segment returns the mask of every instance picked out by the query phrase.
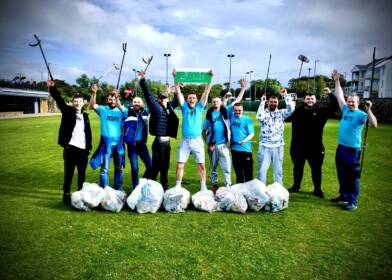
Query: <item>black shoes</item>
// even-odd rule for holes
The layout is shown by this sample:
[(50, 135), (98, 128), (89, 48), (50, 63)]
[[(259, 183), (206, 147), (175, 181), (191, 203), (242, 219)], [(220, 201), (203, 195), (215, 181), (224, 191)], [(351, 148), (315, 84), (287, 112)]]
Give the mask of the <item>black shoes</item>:
[(340, 196), (330, 199), (330, 201), (335, 203), (348, 202), (348, 200)]
[(314, 189), (313, 194), (315, 196), (321, 198), (325, 198), (325, 196), (322, 190), (320, 189)]
[(64, 193), (63, 196), (63, 203), (67, 205), (71, 205), (71, 194), (69, 193)]
[(294, 186), (288, 189), (289, 193), (297, 193), (301, 192), (301, 189), (297, 187)]

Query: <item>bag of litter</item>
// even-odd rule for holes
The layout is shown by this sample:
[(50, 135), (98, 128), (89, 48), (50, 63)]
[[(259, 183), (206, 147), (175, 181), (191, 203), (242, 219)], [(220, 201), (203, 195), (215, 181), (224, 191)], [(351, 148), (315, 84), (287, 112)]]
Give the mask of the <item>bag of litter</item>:
[(270, 201), (266, 204), (265, 209), (267, 211), (275, 212), (280, 211), (288, 207), (289, 195), (289, 193), (286, 188), (283, 187), (280, 183), (276, 182), (271, 185), (268, 186), (266, 192), (270, 197)]
[(182, 212), (187, 208), (190, 202), (190, 192), (187, 190), (179, 186), (178, 186), (167, 190), (164, 194), (163, 201), (163, 205), (166, 211), (175, 213)]
[(107, 185), (104, 189), (104, 197), (101, 203), (102, 207), (107, 210), (113, 212), (120, 212), (123, 207), (124, 203), (125, 195), (126, 195), (124, 191), (116, 190), (108, 186)]
[(73, 192), (71, 196), (71, 205), (77, 209), (85, 211), (90, 211), (91, 209), (84, 203), (83, 198), (83, 192), (81, 191), (75, 191), (77, 192)]
[(128, 198), (127, 201), (128, 206), (132, 209), (136, 209), (138, 213), (155, 213), (160, 207), (162, 203), (163, 199), (164, 192), (163, 188), (160, 183), (152, 180), (141, 178), (138, 185), (131, 194)]
[(196, 193), (192, 196), (192, 202), (195, 208), (201, 211), (210, 212), (212, 212), (220, 210), (218, 204), (215, 200), (213, 192), (210, 190), (203, 190), (205, 191), (200, 191)]
[(220, 187), (217, 191), (215, 195), (216, 200), (220, 209), (226, 211), (231, 211), (239, 213), (245, 213), (248, 207), (246, 200), (242, 193), (237, 190), (225, 187)]
[(270, 197), (267, 193), (267, 189), (263, 182), (257, 179), (256, 179), (240, 184), (234, 185), (231, 189), (237, 190), (241, 192), (247, 200), (249, 208), (254, 211), (259, 211), (269, 202), (270, 198)]
[(98, 185), (94, 183), (92, 183), (84, 182), (81, 190), (83, 194), (83, 200), (86, 205), (91, 209), (97, 207), (102, 201), (104, 199), (105, 193), (104, 189)]

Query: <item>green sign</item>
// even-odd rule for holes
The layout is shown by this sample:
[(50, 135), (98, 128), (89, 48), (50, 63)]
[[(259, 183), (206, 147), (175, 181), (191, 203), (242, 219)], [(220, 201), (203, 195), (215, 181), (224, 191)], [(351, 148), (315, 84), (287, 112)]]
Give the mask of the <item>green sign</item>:
[(180, 70), (176, 70), (175, 82), (178, 83), (196, 83), (207, 84), (211, 83), (211, 77), (210, 70), (196, 70), (198, 69), (190, 70), (182, 70), (178, 69)]

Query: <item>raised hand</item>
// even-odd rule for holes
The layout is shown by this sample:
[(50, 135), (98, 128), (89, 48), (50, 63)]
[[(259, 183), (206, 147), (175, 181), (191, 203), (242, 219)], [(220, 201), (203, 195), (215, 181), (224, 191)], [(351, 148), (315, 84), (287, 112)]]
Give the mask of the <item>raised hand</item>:
[(55, 86), (55, 82), (52, 80), (48, 80), (47, 83), (47, 87), (49, 88)]
[(336, 69), (334, 69), (332, 75), (332, 79), (333, 77), (334, 81), (339, 81), (340, 77), (340, 75)]
[(241, 79), (240, 82), (241, 88), (246, 88), (247, 86), (247, 80), (245, 79)]
[(98, 85), (94, 83), (93, 85), (92, 83), (91, 89), (94, 94), (96, 94), (98, 89)]
[(283, 96), (287, 95), (287, 89), (286, 88), (282, 88), (280, 91), (280, 95)]

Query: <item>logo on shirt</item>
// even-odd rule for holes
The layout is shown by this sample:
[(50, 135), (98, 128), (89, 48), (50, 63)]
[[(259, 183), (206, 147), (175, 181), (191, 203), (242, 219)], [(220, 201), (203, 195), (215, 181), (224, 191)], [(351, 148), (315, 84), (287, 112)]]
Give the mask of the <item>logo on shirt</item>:
[(353, 117), (347, 114), (344, 114), (342, 118), (347, 121), (353, 122), (351, 121), (353, 121)]
[(120, 118), (117, 116), (109, 116), (111, 115), (107, 116), (107, 121), (111, 121), (118, 122), (120, 121)]

